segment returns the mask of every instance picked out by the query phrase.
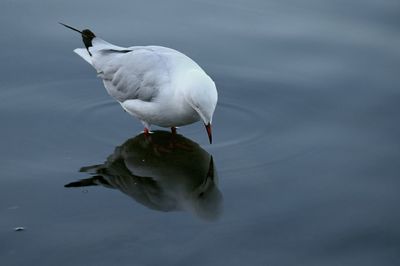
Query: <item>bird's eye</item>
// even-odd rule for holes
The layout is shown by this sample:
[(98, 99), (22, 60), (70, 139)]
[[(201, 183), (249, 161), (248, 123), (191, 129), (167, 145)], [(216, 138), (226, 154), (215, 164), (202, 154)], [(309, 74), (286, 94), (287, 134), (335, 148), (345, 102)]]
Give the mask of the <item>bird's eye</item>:
[(204, 192), (200, 192), (202, 193), (199, 193), (198, 197), (201, 198), (203, 198), (205, 193)]

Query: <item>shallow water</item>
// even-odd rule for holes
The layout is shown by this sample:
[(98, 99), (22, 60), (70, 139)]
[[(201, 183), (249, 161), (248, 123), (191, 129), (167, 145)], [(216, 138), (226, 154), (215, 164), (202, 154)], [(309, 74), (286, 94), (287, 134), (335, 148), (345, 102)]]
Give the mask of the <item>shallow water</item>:
[[(3, 1), (0, 5), (1, 50), (0, 109), (0, 260), (2, 265), (399, 265), (400, 231), (399, 199), (400, 109), (400, 35), (398, 18), (400, 7), (399, 1), (259, 1), (130, 1), (112, 2)], [(195, 59), (216, 82), (219, 92), (219, 102), (214, 119), (214, 143), (209, 146), (203, 126), (199, 123), (179, 128), (179, 139), (170, 140), (168, 133), (155, 133), (152, 146), (140, 134), (141, 124), (127, 115), (107, 94), (93, 70), (71, 50), (81, 45), (79, 36), (58, 25), (58, 20), (80, 28), (88, 27), (105, 39), (120, 45), (158, 44), (175, 48)], [(63, 186), (75, 181), (75, 188)]]

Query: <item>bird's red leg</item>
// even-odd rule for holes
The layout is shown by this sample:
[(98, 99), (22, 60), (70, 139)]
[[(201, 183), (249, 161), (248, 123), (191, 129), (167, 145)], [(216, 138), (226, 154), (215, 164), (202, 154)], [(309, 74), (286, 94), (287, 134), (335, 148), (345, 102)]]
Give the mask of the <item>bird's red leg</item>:
[(148, 128), (146, 126), (144, 129), (144, 134), (146, 137), (150, 135), (150, 132)]
[(177, 128), (175, 127), (171, 127), (171, 133), (173, 134), (177, 134)]

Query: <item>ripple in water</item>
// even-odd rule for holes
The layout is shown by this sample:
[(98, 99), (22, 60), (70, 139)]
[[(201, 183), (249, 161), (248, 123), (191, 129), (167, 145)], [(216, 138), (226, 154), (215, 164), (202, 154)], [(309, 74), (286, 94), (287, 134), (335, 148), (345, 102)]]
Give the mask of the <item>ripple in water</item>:
[[(102, 144), (114, 146), (123, 140), (136, 135), (143, 130), (140, 122), (123, 111), (119, 104), (109, 97), (100, 81), (95, 79), (59, 81), (37, 84), (4, 90), (0, 95), (4, 103), (1, 108), (14, 111), (16, 105), (20, 114), (27, 114), (34, 115), (34, 119), (40, 119), (44, 121), (51, 121), (59, 125), (54, 125), (53, 134), (57, 134), (62, 138), (72, 138), (66, 142), (73, 143), (76, 138), (87, 139)], [(266, 161), (272, 161), (285, 156), (280, 151), (281, 157), (270, 153), (274, 151), (274, 142), (279, 142), (271, 135), (270, 130), (276, 123), (277, 114), (254, 108), (248, 104), (244, 104), (236, 98), (230, 97), (220, 97), (214, 119), (214, 144), (208, 145), (205, 130), (200, 122), (193, 125), (181, 128), (178, 132), (208, 148), (208, 150), (222, 152), (233, 164), (227, 168), (232, 169), (254, 167), (256, 160), (260, 164), (260, 160), (255, 159), (250, 153), (245, 161), (242, 156), (250, 149), (258, 149), (262, 146), (270, 145), (265, 155), (267, 157)], [(73, 135), (66, 135), (65, 130), (72, 131)], [(45, 143), (49, 139), (40, 139), (39, 142)], [(261, 123), (265, 123), (271, 126), (257, 126)], [(7, 101), (14, 98), (14, 102)], [(157, 129), (156, 125), (153, 129)]]
[[(105, 100), (98, 101), (94, 101), (81, 108), (76, 112), (74, 117), (75, 123), (85, 125), (85, 128), (80, 131), (84, 134), (88, 135), (99, 141), (111, 144), (110, 139), (115, 139), (116, 135), (120, 138), (127, 135), (126, 132), (133, 134), (137, 134), (142, 130), (142, 126), (140, 122), (123, 111), (119, 104), (110, 98)], [(214, 135), (221, 136), (208, 148), (212, 149), (230, 146), (244, 145), (258, 140), (265, 135), (264, 129), (260, 127), (254, 127), (260, 120), (265, 119), (265, 114), (259, 111), (251, 110), (236, 103), (231, 99), (221, 99), (216, 110), (214, 121)], [(189, 128), (183, 127), (179, 129), (179, 132), (197, 141), (206, 140), (203, 125), (199, 122)], [(152, 126), (153, 130), (157, 129), (157, 126)], [(243, 135), (243, 129), (247, 131)], [(163, 130), (170, 130), (165, 128)]]
[[(111, 144), (110, 139), (118, 139), (135, 135), (143, 129), (141, 123), (123, 111), (119, 104), (108, 96), (100, 81), (95, 79), (78, 79), (76, 80), (65, 80), (34, 84), (3, 90), (0, 95), (3, 100), (2, 109), (15, 110), (15, 106), (19, 106), (17, 112), (24, 113), (39, 112), (41, 120), (56, 114), (60, 121), (77, 134), (87, 135), (99, 141)], [(235, 145), (242, 145), (260, 139), (265, 132), (260, 128), (255, 126), (260, 120), (265, 119), (265, 115), (259, 110), (253, 110), (229, 98), (221, 98), (218, 104), (214, 119), (214, 134), (219, 136), (215, 143), (210, 146), (211, 149)], [(186, 132), (188, 137), (194, 138), (200, 135), (198, 140), (202, 140), (205, 134), (203, 127), (200, 122), (191, 127), (182, 127), (179, 132)], [(247, 134), (242, 134), (244, 129)], [(8, 99), (14, 99), (11, 103)]]

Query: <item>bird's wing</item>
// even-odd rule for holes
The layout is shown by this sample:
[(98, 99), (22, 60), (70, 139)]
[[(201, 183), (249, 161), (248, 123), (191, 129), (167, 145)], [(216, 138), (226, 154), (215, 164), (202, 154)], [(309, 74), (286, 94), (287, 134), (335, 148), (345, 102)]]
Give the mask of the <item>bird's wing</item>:
[(102, 50), (113, 50), (117, 51), (122, 50), (128, 49), (127, 48), (115, 45), (108, 42), (100, 38), (96, 37), (92, 39), (92, 46), (88, 48), (91, 53), (95, 53)]
[(156, 97), (159, 93), (161, 88), (167, 88), (170, 82), (170, 67), (168, 61), (164, 56), (151, 49), (144, 47), (132, 47), (126, 48), (114, 46), (107, 46), (100, 42), (98, 47), (102, 46), (104, 49), (98, 49), (97, 45), (94, 45), (95, 49), (90, 48), (92, 55), (92, 62), (99, 75), (103, 80), (105, 86), (109, 94), (120, 102), (133, 99), (138, 99), (144, 101), (150, 101)]
[(84, 48), (78, 48), (74, 49), (74, 52), (84, 59), (88, 63), (93, 66), (92, 58), (92, 54), (95, 53), (105, 53), (109, 52), (124, 53), (132, 51), (131, 49), (118, 46), (114, 45), (103, 40), (97, 37), (96, 37), (91, 40), (92, 46), (88, 47), (88, 49)]

